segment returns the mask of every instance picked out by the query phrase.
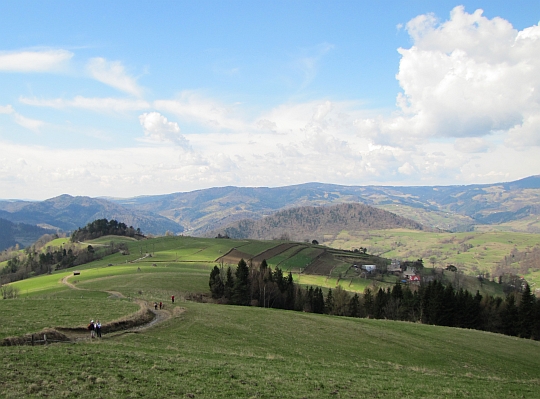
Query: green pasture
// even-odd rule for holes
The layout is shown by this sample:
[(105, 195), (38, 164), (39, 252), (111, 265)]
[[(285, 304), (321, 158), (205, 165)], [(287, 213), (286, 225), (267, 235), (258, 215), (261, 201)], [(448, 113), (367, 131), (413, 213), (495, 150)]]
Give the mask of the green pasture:
[(509, 255), (514, 248), (522, 251), (540, 244), (540, 235), (514, 232), (476, 232), (454, 233), (437, 233), (418, 231), (396, 230), (372, 230), (374, 231), (353, 233), (343, 231), (333, 240), (324, 244), (335, 248), (350, 249), (366, 247), (369, 253), (382, 256), (390, 259), (394, 258), (407, 260), (423, 259), (427, 267), (433, 258), (435, 267), (445, 267), (449, 264), (454, 264), (467, 273), (491, 272), (495, 265)]
[[(179, 299), (191, 293), (208, 293), (209, 289), (208, 283), (211, 265), (190, 263), (175, 263), (154, 267), (149, 264), (142, 264), (138, 266), (122, 267), (124, 266), (96, 269), (96, 273), (83, 273), (77, 277), (76, 286), (84, 289), (95, 290), (119, 291), (129, 297), (138, 297), (153, 301), (168, 301), (171, 295), (175, 295)], [(120, 274), (115, 272), (119, 270), (123, 272)]]
[(338, 281), (338, 277), (331, 277), (323, 276), (292, 273), (294, 282), (304, 287), (317, 286), (327, 289), (333, 289), (340, 285), (346, 291), (362, 294), (367, 287), (382, 287), (384, 288), (393, 286), (396, 281), (389, 282), (359, 278), (343, 278)]
[(29, 347), (6, 347), (2, 349), (3, 366), (0, 371), (0, 390), (5, 398), (40, 397), (94, 398), (103, 397), (272, 398), (368, 397), (387, 398), (536, 398), (539, 391), (540, 343), (488, 333), (400, 322), (346, 318), (278, 310), (185, 302), (180, 304), (186, 310), (181, 315), (141, 333), (110, 336), (100, 340), (82, 341), (74, 345), (63, 344)]
[(279, 266), (282, 270), (286, 271), (290, 271), (304, 269), (311, 263), (320, 252), (320, 248), (312, 247), (308, 247), (295, 254), (294, 256), (284, 260), (280, 262)]
[[(254, 257), (255, 256), (265, 251), (275, 247), (283, 243), (279, 241), (259, 241), (249, 240), (249, 241), (239, 244), (233, 246), (240, 251), (246, 253)], [(233, 240), (236, 241), (238, 240)]]
[[(84, 398), (106, 397), (277, 398), (361, 397), (394, 398), (536, 398), (540, 389), (540, 342), (476, 331), (391, 321), (347, 318), (281, 310), (196, 303), (186, 299), (190, 293), (208, 293), (208, 281), (213, 262), (178, 262), (166, 260), (174, 252), (189, 251), (188, 242), (193, 242), (199, 251), (218, 252), (226, 248), (221, 242), (213, 248), (208, 240), (167, 238), (153, 244), (155, 256), (131, 264), (124, 261), (134, 255), (112, 255), (100, 261), (76, 268), (81, 274), (74, 277), (72, 269), (13, 283), (20, 289), (21, 298), (0, 301), (0, 337), (38, 331), (46, 327), (82, 327), (92, 318), (107, 322), (135, 313), (139, 307), (128, 298), (141, 298), (150, 301), (164, 301), (173, 318), (138, 333), (106, 335), (100, 340), (85, 340), (74, 343), (2, 348), (3, 366), (0, 370), (0, 391), (5, 398), (48, 397)], [(391, 276), (382, 281), (347, 276), (338, 282), (336, 277), (293, 274), (294, 281), (303, 286), (319, 286), (333, 289), (339, 284), (348, 291), (361, 293), (368, 286), (389, 287), (397, 277)], [(79, 289), (72, 289), (59, 282), (64, 276)], [(128, 297), (123, 299), (113, 297), (104, 291), (117, 291)], [(176, 295), (178, 302), (170, 304), (170, 295)], [(443, 275), (450, 279), (455, 275), (449, 272)], [(314, 253), (306, 250), (305, 259)]]
[(94, 245), (110, 245), (112, 241), (112, 243), (117, 244), (123, 243), (130, 244), (134, 242), (138, 242), (138, 240), (132, 237), (122, 236), (117, 236), (109, 235), (111, 236), (106, 236), (100, 237), (96, 239), (85, 241), (85, 243), (88, 243)]
[(24, 297), (28, 296), (43, 295), (50, 293), (54, 293), (58, 291), (66, 290), (68, 287), (61, 283), (62, 278), (73, 274), (73, 271), (64, 271), (59, 273), (55, 273), (48, 275), (44, 275), (23, 280), (12, 283), (10, 284), (19, 290), (19, 296)]
[(99, 319), (103, 324), (124, 317), (137, 311), (139, 306), (126, 300), (110, 297), (106, 292), (77, 291), (73, 290), (64, 290), (53, 292), (49, 291), (49, 295), (38, 296), (8, 300), (0, 300), (0, 339), (11, 336), (20, 336), (25, 334), (38, 332), (47, 327), (84, 327), (93, 319)]

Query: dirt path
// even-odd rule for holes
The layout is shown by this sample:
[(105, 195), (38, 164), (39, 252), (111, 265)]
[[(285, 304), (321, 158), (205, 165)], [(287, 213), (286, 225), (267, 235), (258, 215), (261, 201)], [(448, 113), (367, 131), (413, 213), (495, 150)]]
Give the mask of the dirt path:
[(62, 283), (66, 285), (70, 288), (76, 290), (84, 290), (81, 288), (76, 286), (68, 281), (68, 278), (72, 276), (71, 275), (67, 275), (61, 279), (61, 283)]
[[(22, 336), (5, 338), (0, 342), (0, 346), (25, 345), (38, 345), (44, 342), (42, 337), (47, 336), (47, 343), (58, 342), (73, 342), (104, 339), (111, 339), (127, 333), (139, 333), (153, 327), (185, 312), (186, 309), (178, 306), (165, 309), (155, 309), (155, 306), (140, 298), (133, 298), (132, 301), (138, 304), (140, 309), (136, 313), (132, 314), (125, 318), (112, 321), (102, 325), (102, 338), (98, 338), (92, 339), (88, 330), (84, 327), (66, 328), (67, 327), (46, 328), (37, 333), (29, 333)], [(68, 281), (71, 275), (67, 275), (59, 281), (74, 290), (88, 290), (76, 286)], [(115, 291), (104, 291), (117, 298), (126, 298), (121, 292)]]
[[(132, 300), (139, 305), (140, 309), (137, 313), (141, 315), (152, 313), (153, 317), (148, 322), (147, 317), (139, 318), (136, 313), (131, 323), (126, 323), (127, 328), (120, 330), (123, 333), (144, 331), (150, 328), (184, 312), (185, 309), (176, 307), (169, 309), (160, 309), (156, 310), (154, 306), (150, 305), (147, 301), (139, 298), (133, 298)], [(61, 282), (71, 289), (78, 290), (86, 290), (86, 289), (78, 287), (68, 281), (70, 274), (61, 279)], [(74, 337), (76, 340), (85, 339), (90, 339), (89, 334), (83, 329), (84, 337), (81, 337), (81, 331), (77, 331)], [(115, 291), (103, 291), (117, 298), (126, 298), (121, 292)], [(119, 322), (117, 321), (102, 325), (102, 330), (107, 331), (111, 326)], [(75, 329), (62, 329), (66, 332), (70, 330), (75, 334)], [(145, 320), (141, 324), (136, 321), (140, 321)], [(131, 324), (136, 324), (137, 325), (129, 326)], [(118, 331), (114, 331), (113, 334)]]

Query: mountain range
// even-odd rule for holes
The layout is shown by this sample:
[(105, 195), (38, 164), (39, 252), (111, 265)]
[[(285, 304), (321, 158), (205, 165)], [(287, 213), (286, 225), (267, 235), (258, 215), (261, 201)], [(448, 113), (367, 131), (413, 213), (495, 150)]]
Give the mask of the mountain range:
[(16, 223), (24, 223), (49, 229), (72, 231), (98, 218), (116, 219), (150, 234), (163, 234), (167, 231), (199, 236), (211, 234), (245, 219), (256, 221), (280, 211), (292, 208), (335, 205), (346, 203), (359, 203), (386, 210), (421, 224), (427, 228), (454, 231), (468, 231), (479, 226), (535, 233), (540, 233), (538, 217), (540, 213), (540, 174), (511, 182), (453, 186), (348, 186), (319, 183), (310, 183), (275, 188), (261, 187), (221, 187), (162, 195), (153, 195), (128, 198), (106, 198), (74, 197), (66, 194), (43, 201), (29, 201), (11, 200), (0, 201), (0, 218)]

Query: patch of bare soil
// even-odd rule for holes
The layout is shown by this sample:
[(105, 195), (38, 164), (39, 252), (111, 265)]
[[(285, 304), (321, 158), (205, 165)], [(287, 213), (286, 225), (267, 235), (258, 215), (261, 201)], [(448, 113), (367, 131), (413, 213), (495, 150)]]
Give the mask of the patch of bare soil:
[(247, 262), (251, 257), (251, 255), (240, 251), (236, 249), (233, 249), (215, 261), (218, 263), (232, 264), (236, 264), (241, 260), (239, 259), (243, 259)]
[(72, 275), (67, 275), (69, 276), (66, 276), (61, 279), (61, 283), (65, 284), (66, 285), (70, 288), (76, 290), (80, 290), (83, 288), (80, 288), (69, 282), (68, 279)]
[(334, 267), (333, 260), (334, 262), (333, 256), (323, 251), (314, 261), (309, 264), (303, 272), (307, 274), (324, 275), (329, 275)]

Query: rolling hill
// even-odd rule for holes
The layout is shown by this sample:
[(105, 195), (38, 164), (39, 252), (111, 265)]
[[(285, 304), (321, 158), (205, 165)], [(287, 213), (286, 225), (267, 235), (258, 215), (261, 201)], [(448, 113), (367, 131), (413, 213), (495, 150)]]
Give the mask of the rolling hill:
[(540, 176), (532, 176), (513, 182), (480, 185), (407, 187), (389, 186), (347, 186), (319, 183), (310, 183), (276, 188), (260, 187), (220, 187), (181, 193), (120, 199), (110, 198), (75, 197), (64, 195), (39, 202), (21, 201), (0, 201), (0, 217), (15, 223), (24, 223), (69, 231), (85, 225), (90, 221), (101, 218), (114, 219), (139, 228), (145, 233), (163, 234), (167, 231), (197, 236), (204, 235), (245, 219), (257, 220), (282, 210), (308, 206), (336, 205), (346, 203), (360, 203), (383, 209), (412, 220), (427, 227), (455, 232), (477, 230), (540, 233)]
[(478, 225), (493, 226), (504, 230), (536, 233), (540, 232), (538, 217), (540, 200), (540, 176), (533, 176), (512, 182), (478, 185), (409, 187), (387, 186), (347, 186), (319, 183), (311, 183), (273, 188), (222, 187), (183, 193), (175, 193), (166, 195), (137, 197), (128, 199), (110, 199), (130, 209), (156, 212), (184, 226), (188, 234), (200, 235), (244, 219), (256, 220), (283, 209), (305, 206), (315, 206), (344, 203), (361, 203), (384, 209), (416, 221), (428, 227), (454, 231), (470, 231)]
[[(20, 297), (0, 301), (1, 339), (10, 343), (31, 333), (36, 346), (2, 346), (3, 366), (0, 370), (0, 390), (6, 398), (47, 397), (156, 397), (225, 398), (278, 397), (282, 398), (357, 397), (395, 398), (410, 397), (534, 398), (538, 396), (539, 342), (484, 331), (378, 319), (343, 317), (256, 307), (219, 305), (201, 300), (208, 291), (208, 275), (216, 259), (234, 246), (255, 257), (283, 244), (245, 240), (224, 240), (189, 237), (159, 237), (145, 243), (153, 256), (140, 258), (137, 252), (144, 242), (130, 242), (130, 255), (114, 254), (78, 268), (78, 274), (64, 270), (14, 283), (20, 290)], [(105, 327), (102, 339), (91, 339), (86, 327), (90, 319), (99, 319)], [(154, 320), (121, 330), (107, 328), (130, 321), (150, 313)], [(164, 300), (165, 308), (157, 310), (150, 304)], [(302, 275), (301, 284), (313, 284), (306, 276)], [(334, 279), (329, 286), (348, 283)], [(53, 342), (64, 333), (65, 342)], [(39, 345), (46, 335), (48, 345)], [(171, 294), (178, 298), (173, 304)]]
[(0, 217), (0, 249), (12, 247), (18, 245), (22, 248), (31, 244), (38, 240), (38, 238), (45, 234), (54, 233), (55, 230), (45, 229), (38, 226), (21, 223), (14, 223)]
[(307, 207), (291, 208), (280, 211), (258, 220), (249, 219), (236, 222), (224, 228), (210, 232), (205, 236), (212, 237), (220, 234), (235, 238), (246, 238), (263, 240), (285, 238), (297, 241), (310, 241), (314, 239), (322, 242), (325, 235), (336, 235), (342, 231), (358, 231), (378, 229), (390, 229), (401, 228), (413, 230), (424, 230), (424, 227), (420, 224), (387, 211), (359, 203), (348, 203), (336, 205), (315, 207)]
[(75, 197), (68, 195), (63, 195), (40, 202), (20, 201), (0, 201), (0, 216), (14, 223), (25, 223), (55, 230), (72, 231), (97, 219), (105, 218), (118, 220), (130, 226), (139, 227), (144, 233), (162, 234), (167, 230), (177, 233), (184, 231), (182, 227), (176, 223), (164, 217), (151, 212), (128, 209), (116, 203), (102, 199), (86, 197)]

